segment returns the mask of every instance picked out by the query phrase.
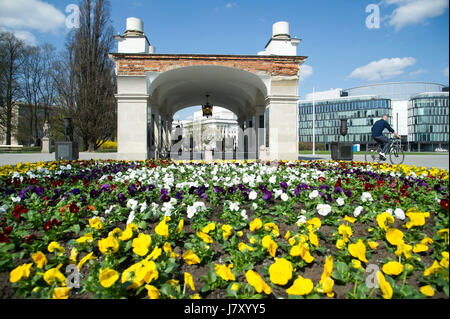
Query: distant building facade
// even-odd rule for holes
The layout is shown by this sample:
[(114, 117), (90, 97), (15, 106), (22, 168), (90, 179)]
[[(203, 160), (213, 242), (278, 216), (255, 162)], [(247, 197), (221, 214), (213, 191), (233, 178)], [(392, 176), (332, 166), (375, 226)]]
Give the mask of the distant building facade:
[[(364, 151), (373, 141), (371, 135), (371, 125), (383, 115), (387, 114), (391, 125), (402, 138), (402, 142), (406, 149), (413, 151), (432, 151), (443, 148), (448, 150), (449, 140), (448, 130), (449, 122), (448, 118), (449, 110), (448, 102), (449, 98), (448, 88), (441, 84), (422, 82), (404, 82), (400, 83), (386, 83), (352, 88), (344, 90), (337, 89), (307, 95), (307, 100), (299, 101), (299, 141), (311, 143), (313, 138), (312, 108), (315, 104), (315, 143), (325, 143), (328, 150), (330, 142), (347, 141), (357, 145), (359, 149)], [(345, 138), (339, 135), (340, 119), (347, 118), (348, 134)]]

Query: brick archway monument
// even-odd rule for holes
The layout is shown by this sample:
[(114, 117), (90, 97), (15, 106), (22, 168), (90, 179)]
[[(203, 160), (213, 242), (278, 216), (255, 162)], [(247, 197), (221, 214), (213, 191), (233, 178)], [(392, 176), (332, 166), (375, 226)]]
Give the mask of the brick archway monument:
[(254, 157), (267, 159), (290, 160), (298, 159), (298, 99), (299, 67), (307, 58), (296, 54), (296, 47), (301, 40), (291, 38), (289, 34), (289, 26), (285, 21), (274, 24), (272, 37), (266, 46), (266, 50), (255, 55), (229, 55), (155, 54), (154, 49), (143, 32), (143, 22), (136, 18), (127, 18), (127, 32), (115, 37), (118, 42), (118, 53), (110, 53), (111, 58), (116, 62), (118, 117), (117, 133), (118, 143), (118, 159), (135, 160), (144, 160), (150, 158), (157, 158), (166, 150), (170, 149), (170, 134), (174, 113), (186, 107), (205, 104), (205, 93), (209, 92), (214, 106), (221, 106), (234, 112), (237, 116), (239, 125), (246, 134), (255, 150)]

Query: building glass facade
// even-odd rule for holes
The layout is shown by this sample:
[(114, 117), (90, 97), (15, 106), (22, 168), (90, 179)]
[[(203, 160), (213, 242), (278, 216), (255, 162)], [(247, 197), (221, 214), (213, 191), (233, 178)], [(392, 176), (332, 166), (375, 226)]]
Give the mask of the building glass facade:
[[(382, 99), (371, 97), (345, 97), (323, 101), (319, 101), (315, 102), (316, 142), (326, 144), (329, 149), (329, 143), (340, 141), (351, 142), (355, 144), (361, 144), (361, 149), (365, 149), (365, 144), (373, 142), (371, 136), (371, 128), (374, 122), (380, 118), (385, 113), (390, 116), (391, 101), (388, 99)], [(313, 107), (312, 101), (300, 101), (299, 106), (299, 136), (300, 142), (305, 142), (312, 143), (313, 135), (312, 125)], [(347, 118), (348, 133), (346, 137), (340, 136), (340, 123), (342, 118)]]
[(424, 93), (413, 96), (409, 102), (408, 109), (408, 135), (409, 149), (412, 151), (434, 151), (438, 148), (449, 149), (449, 92), (435, 92), (433, 93)]

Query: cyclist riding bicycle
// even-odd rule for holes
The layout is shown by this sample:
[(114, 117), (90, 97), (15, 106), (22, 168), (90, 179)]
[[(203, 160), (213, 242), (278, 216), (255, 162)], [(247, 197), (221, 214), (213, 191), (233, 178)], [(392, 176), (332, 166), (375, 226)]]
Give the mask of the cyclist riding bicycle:
[(383, 114), (381, 119), (374, 123), (371, 130), (373, 139), (381, 146), (380, 159), (382, 160), (386, 160), (386, 154), (390, 147), (392, 143), (392, 141), (388, 138), (383, 135), (384, 128), (385, 129), (394, 134), (395, 137), (399, 139), (401, 138), (389, 124), (387, 121), (388, 116), (387, 114)]

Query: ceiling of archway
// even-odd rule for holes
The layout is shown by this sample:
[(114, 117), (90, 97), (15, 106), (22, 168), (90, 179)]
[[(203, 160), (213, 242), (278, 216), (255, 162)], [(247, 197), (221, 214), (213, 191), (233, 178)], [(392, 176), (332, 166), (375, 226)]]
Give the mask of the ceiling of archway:
[(206, 93), (210, 94), (210, 102), (214, 105), (223, 107), (229, 109), (239, 116), (240, 115), (248, 112), (253, 106), (264, 103), (264, 98), (267, 91), (265, 84), (257, 75), (241, 70), (227, 67), (210, 65), (186, 67), (168, 71), (157, 76), (150, 84), (149, 93), (152, 97), (152, 104), (157, 105), (163, 113), (174, 114), (181, 109), (192, 106), (201, 105), (206, 102)]

